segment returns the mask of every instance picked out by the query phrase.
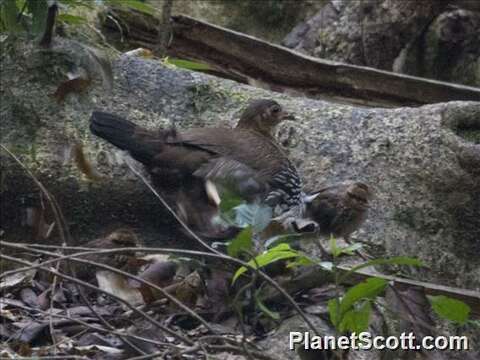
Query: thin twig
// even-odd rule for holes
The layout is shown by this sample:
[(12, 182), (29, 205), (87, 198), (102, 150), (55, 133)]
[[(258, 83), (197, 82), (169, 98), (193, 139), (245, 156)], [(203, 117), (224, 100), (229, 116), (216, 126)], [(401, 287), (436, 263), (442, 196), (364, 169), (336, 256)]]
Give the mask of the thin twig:
[[(69, 320), (73, 322), (77, 323), (87, 328), (85, 331), (89, 329), (107, 334), (112, 334), (118, 336), (123, 336), (149, 343), (159, 346), (178, 347), (178, 346), (170, 343), (157, 341), (152, 339), (146, 338), (136, 335), (125, 333), (120, 332), (116, 330), (112, 330), (110, 329), (97, 326), (91, 324), (82, 319), (74, 318), (68, 315), (56, 314), (54, 312), (51, 316), (58, 318)], [(46, 315), (49, 315), (49, 312), (36, 308), (32, 308), (22, 304), (13, 303), (8, 305), (19, 308), (29, 311), (36, 312)], [(75, 336), (70, 336), (67, 340), (71, 340)]]
[[(189, 250), (170, 248), (144, 248), (138, 247), (111, 249), (91, 249), (83, 247), (66, 247), (66, 249), (75, 250), (90, 250), (83, 253), (71, 254), (62, 258), (72, 258), (78, 256), (83, 256), (93, 254), (106, 254), (122, 252), (140, 251), (146, 253), (160, 253), (190, 255), (202, 256), (216, 258), (232, 262), (245, 267), (251, 271), (258, 272), (258, 276), (267, 282), (279, 292), (290, 303), (303, 319), (314, 333), (318, 334), (314, 326), (305, 315), (293, 298), (274, 280), (262, 271), (243, 261), (221, 253), (217, 254), (193, 250)], [(59, 259), (51, 259), (39, 264), (33, 264), (27, 267), (11, 270), (0, 275), (0, 279), (13, 274), (41, 267), (51, 263), (55, 263)], [(30, 247), (45, 248), (50, 248), (54, 249), (58, 247), (52, 245), (34, 244), (29, 244), (21, 245), (17, 243), (13, 243), (4, 241), (0, 241), (0, 245), (23, 249), (27, 251)], [(131, 277), (131, 274), (126, 275)]]
[[(57, 258), (48, 260), (41, 264), (37, 264), (42, 267), (51, 262), (58, 262), (64, 260), (71, 260), (89, 265), (92, 265), (99, 268), (107, 270), (137, 281), (150, 287), (158, 291), (165, 297), (201, 323), (211, 332), (215, 334), (215, 332), (208, 323), (208, 322), (191, 309), (178, 300), (178, 299), (167, 292), (162, 288), (155, 284), (138, 276), (129, 273), (124, 271), (98, 262), (76, 258), (79, 256), (85, 256), (94, 253), (98, 254), (98, 250), (94, 252), (90, 252), (75, 254), (61, 256), (53, 252), (34, 249), (29, 249), (31, 251), (45, 255), (54, 256)], [(12, 246), (14, 248), (28, 250), (25, 246), (17, 244)], [(38, 267), (36, 263), (34, 267)]]
[[(71, 235), (69, 231), (68, 226), (62, 211), (56, 199), (43, 185), (38, 179), (23, 163), (20, 159), (7, 148), (0, 143), (0, 147), (9, 154), (9, 156), (13, 158), (16, 163), (19, 164), (34, 182), (46, 198), (52, 210), (58, 228), (60, 238), (62, 242), (62, 246), (58, 248), (63, 252), (71, 240)], [(79, 293), (82, 300), (85, 304), (107, 328), (115, 328), (107, 322), (93, 307), (88, 299), (85, 295), (82, 288), (78, 287), (78, 284), (74, 283), (74, 285)], [(119, 340), (126, 342), (129, 346), (140, 354), (144, 354), (144, 352), (126, 339), (120, 336)], [(57, 278), (54, 276), (52, 287), (52, 295), (50, 299), (50, 309), (53, 309), (53, 297), (57, 283)], [(53, 324), (50, 322), (50, 332), (53, 344), (55, 343)], [(75, 278), (76, 276), (75, 269), (71, 268), (69, 263), (67, 263), (67, 269)], [(60, 263), (56, 263), (56, 270), (59, 270)], [(42, 200), (42, 207), (43, 205), (43, 198)]]
[[(62, 278), (70, 281), (75, 282), (80, 285), (93, 290), (101, 293), (113, 298), (118, 301), (124, 304), (129, 308), (140, 315), (149, 322), (163, 331), (176, 338), (189, 345), (193, 345), (192, 341), (184, 336), (166, 327), (162, 324), (157, 321), (144, 312), (136, 308), (127, 301), (115, 295), (97, 287), (87, 282), (78, 279), (55, 270), (45, 267), (41, 267), (41, 270), (45, 271), (58, 276)], [(0, 259), (5, 259), (17, 263), (29, 266), (32, 266), (33, 264), (27, 261), (19, 259), (15, 257), (0, 254)]]
[[(293, 298), (274, 280), (262, 271), (243, 261), (221, 253), (217, 254), (193, 250), (189, 250), (170, 248), (144, 248), (138, 247), (111, 249), (97, 249), (93, 250), (85, 247), (66, 247), (66, 249), (79, 250), (91, 250), (84, 252), (65, 256), (62, 258), (73, 258), (79, 256), (84, 256), (92, 254), (106, 254), (122, 252), (140, 251), (146, 253), (164, 253), (202, 256), (216, 258), (236, 263), (238, 265), (246, 267), (250, 271), (258, 272), (258, 276), (267, 282), (279, 292), (290, 303), (309, 326), (311, 330), (317, 334), (316, 330), (312, 323), (305, 316), (303, 312)], [(58, 259), (51, 259), (39, 264), (33, 264), (27, 267), (11, 270), (0, 275), (0, 279), (13, 274), (41, 267), (59, 261)], [(56, 246), (39, 244), (29, 244), (21, 245), (17, 243), (13, 243), (4, 241), (0, 241), (0, 245), (27, 250), (31, 247), (44, 248), (57, 248)], [(132, 276), (128, 272), (126, 276)]]

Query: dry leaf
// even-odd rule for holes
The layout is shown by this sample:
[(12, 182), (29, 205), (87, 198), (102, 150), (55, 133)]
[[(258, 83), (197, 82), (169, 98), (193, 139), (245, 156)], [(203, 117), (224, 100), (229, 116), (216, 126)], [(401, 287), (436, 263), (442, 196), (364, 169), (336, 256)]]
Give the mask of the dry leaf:
[(34, 308), (38, 306), (38, 297), (34, 291), (30, 288), (23, 288), (20, 292), (20, 297), (23, 302), (28, 305)]
[(4, 278), (0, 282), (0, 290), (4, 291), (9, 288), (13, 287), (20, 284), (24, 282), (26, 284), (30, 283), (36, 273), (36, 270), (29, 270), (27, 271), (13, 274)]
[(165, 287), (171, 283), (176, 273), (177, 265), (174, 261), (167, 261), (165, 262), (157, 262), (153, 263), (143, 272), (139, 276), (143, 279), (147, 281), (151, 282), (160, 287)]
[(102, 177), (87, 158), (84, 152), (82, 143), (78, 142), (73, 146), (72, 152), (73, 159), (77, 167), (86, 178), (93, 181), (97, 181), (103, 178)]
[(117, 296), (126, 301), (132, 305), (143, 305), (144, 303), (143, 297), (140, 291), (130, 286), (126, 278), (118, 274), (108, 271), (100, 270), (102, 271), (97, 271), (96, 276), (98, 283), (98, 287), (103, 290)]
[[(177, 263), (170, 261), (162, 261), (160, 262), (154, 262), (144, 271), (139, 275), (141, 278), (163, 288), (170, 285), (176, 273), (177, 267)], [(148, 285), (132, 279), (128, 279), (129, 283), (132, 287), (137, 288), (141, 292), (146, 303), (150, 303), (158, 299), (163, 298), (163, 294)]]
[(67, 80), (59, 85), (57, 89), (53, 95), (57, 100), (58, 103), (62, 103), (65, 99), (68, 94), (73, 93), (80, 93), (86, 90), (91, 83), (91, 80), (88, 78), (84, 78), (78, 77), (71, 79)]
[(198, 272), (196, 270), (190, 274), (180, 283), (178, 285), (176, 289), (175, 296), (176, 298), (186, 305), (192, 307), (196, 304), (197, 299), (204, 294), (205, 287), (202, 279)]
[(76, 346), (75, 349), (76, 350), (83, 354), (90, 354), (98, 356), (98, 352), (100, 351), (108, 354), (115, 355), (121, 354), (125, 351), (112, 347), (101, 345), (93, 344), (95, 345), (80, 346)]

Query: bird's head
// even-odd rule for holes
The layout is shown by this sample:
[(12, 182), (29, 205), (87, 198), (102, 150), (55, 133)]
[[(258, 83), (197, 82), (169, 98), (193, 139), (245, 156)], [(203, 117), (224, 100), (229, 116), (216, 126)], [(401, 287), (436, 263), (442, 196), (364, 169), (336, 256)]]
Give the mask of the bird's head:
[(360, 208), (369, 208), (369, 202), (373, 196), (371, 189), (365, 184), (361, 182), (354, 182), (348, 186), (346, 191), (349, 202), (350, 202)]
[(283, 110), (283, 108), (276, 101), (267, 99), (261, 99), (252, 101), (250, 104), (243, 112), (237, 125), (238, 128), (244, 128), (257, 131), (267, 136), (271, 136), (275, 127), (284, 120), (294, 120), (294, 116)]
[(121, 228), (114, 231), (105, 237), (104, 243), (112, 247), (139, 247), (143, 244), (141, 241), (135, 233), (135, 232), (130, 229), (126, 228)]

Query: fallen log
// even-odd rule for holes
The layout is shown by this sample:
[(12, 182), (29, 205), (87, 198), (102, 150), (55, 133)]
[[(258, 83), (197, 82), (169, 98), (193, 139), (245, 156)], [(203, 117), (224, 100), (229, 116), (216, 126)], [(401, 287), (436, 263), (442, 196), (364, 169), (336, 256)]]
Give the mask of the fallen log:
[[(457, 100), (469, 100), (480, 101), (480, 89), (462, 85), (415, 77), (360, 66), (356, 66), (310, 57), (280, 46), (237, 32), (183, 15), (172, 17), (172, 34), (167, 53), (172, 56), (205, 62), (213, 68), (213, 73), (242, 82), (276, 91), (355, 104), (389, 107), (424, 104)], [(121, 40), (130, 47), (145, 47), (155, 50), (158, 37), (159, 20), (150, 15), (114, 7), (106, 9), (102, 25), (107, 34)]]

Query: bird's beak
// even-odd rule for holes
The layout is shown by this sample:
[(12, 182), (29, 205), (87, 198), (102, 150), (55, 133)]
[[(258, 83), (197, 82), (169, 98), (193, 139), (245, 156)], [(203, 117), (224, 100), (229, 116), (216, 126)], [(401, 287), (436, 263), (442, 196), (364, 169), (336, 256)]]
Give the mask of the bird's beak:
[(282, 120), (295, 120), (295, 116), (294, 115), (287, 112), (283, 112), (282, 117), (281, 115)]

